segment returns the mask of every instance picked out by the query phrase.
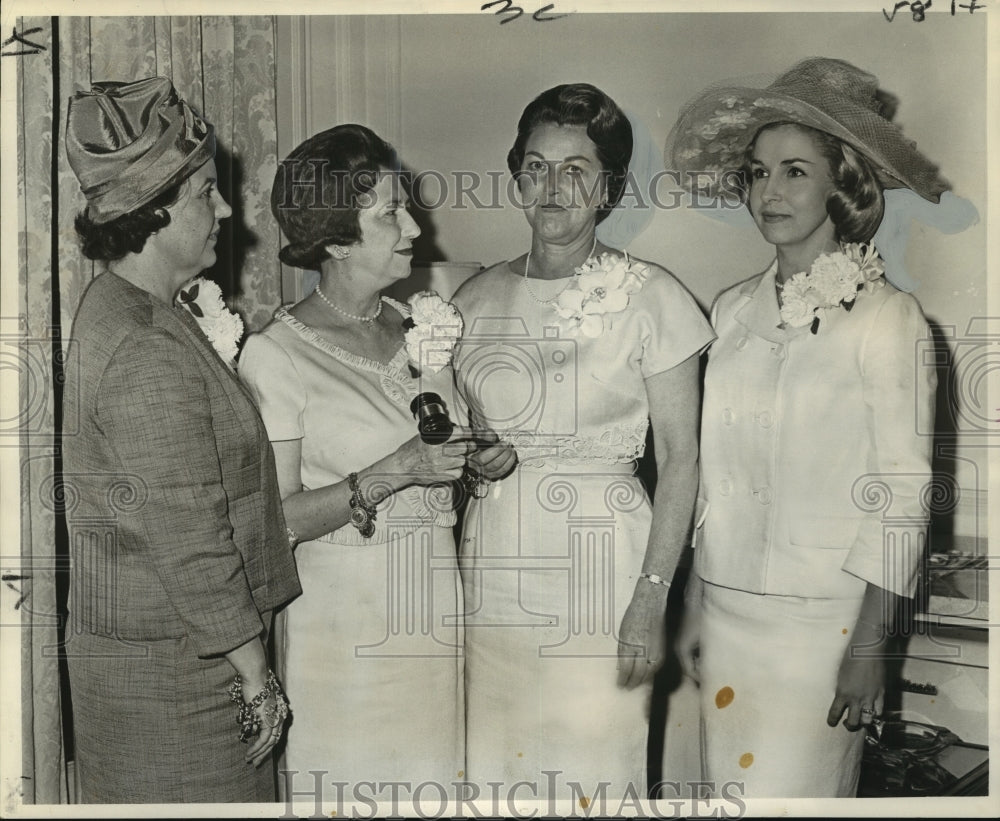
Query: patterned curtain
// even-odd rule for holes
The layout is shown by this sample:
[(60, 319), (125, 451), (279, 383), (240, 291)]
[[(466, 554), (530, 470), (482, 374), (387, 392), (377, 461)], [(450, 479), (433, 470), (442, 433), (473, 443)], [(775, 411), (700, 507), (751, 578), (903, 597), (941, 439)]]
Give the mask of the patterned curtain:
[(61, 438), (73, 435), (76, 423), (74, 397), (62, 395), (63, 369), (75, 353), (70, 330), (77, 304), (98, 268), (79, 253), (72, 220), (85, 203), (65, 157), (65, 104), (74, 91), (104, 80), (130, 81), (157, 75), (169, 76), (180, 94), (216, 126), (220, 188), (234, 208), (219, 242), (218, 261), (208, 275), (217, 280), (252, 330), (264, 326), (280, 300), (280, 278), (276, 260), (280, 237), (269, 208), (269, 190), (276, 168), (275, 38), (273, 17), (22, 17), (15, 25), (42, 49), (18, 58), (19, 305), (16, 330), (4, 328), (2, 353), (15, 348), (21, 399), (16, 424), (3, 431), (18, 437), (21, 471), (21, 572), (4, 576), (8, 585), (16, 585), (22, 628), (22, 774), (19, 798), (25, 803), (63, 803), (73, 799), (67, 760), (72, 759), (71, 716), (64, 667), (59, 657), (68, 573), (68, 545), (63, 513), (73, 502), (72, 487), (61, 482)]

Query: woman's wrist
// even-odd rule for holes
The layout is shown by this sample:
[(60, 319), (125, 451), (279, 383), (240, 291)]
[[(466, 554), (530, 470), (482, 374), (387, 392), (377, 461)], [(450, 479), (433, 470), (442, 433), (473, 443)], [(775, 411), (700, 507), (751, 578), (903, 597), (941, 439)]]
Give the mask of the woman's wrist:
[(272, 686), (272, 683), (275, 679), (273, 671), (267, 668), (261, 677), (255, 676), (247, 677), (237, 673), (230, 687), (230, 694), (237, 693), (242, 697), (245, 702), (249, 702), (260, 693)]
[(269, 671), (266, 668), (259, 673), (255, 672), (251, 675), (244, 675), (237, 672), (236, 677), (241, 681), (244, 692), (248, 692), (251, 696), (255, 694), (266, 687), (268, 679)]
[(268, 677), (268, 670), (265, 649), (260, 637), (256, 636), (225, 654), (226, 658), (247, 688), (256, 691), (266, 684)]
[(645, 581), (654, 586), (666, 589), (670, 587), (671, 582), (670, 578), (656, 573), (644, 571), (640, 573), (640, 580)]
[(369, 538), (374, 535), (377, 516), (377, 509), (375, 504), (367, 498), (360, 485), (358, 473), (351, 473), (348, 478), (348, 483), (351, 494), (349, 504), (351, 509), (350, 522), (364, 538)]
[[(269, 727), (276, 727), (287, 718), (289, 712), (287, 699), (273, 671), (267, 670), (263, 685), (258, 687), (243, 679), (238, 672), (229, 688), (230, 699), (238, 708), (237, 722), (240, 728), (239, 737), (241, 742), (248, 743), (260, 733), (265, 724)], [(257, 711), (263, 707), (263, 718)], [(269, 700), (274, 704), (265, 706)]]
[(636, 585), (636, 594), (641, 597), (644, 601), (655, 601), (665, 604), (667, 598), (669, 593), (670, 586), (669, 582), (657, 574), (647, 573), (642, 573), (638, 579)]
[(412, 482), (412, 478), (404, 466), (400, 464), (396, 453), (388, 455), (368, 466), (357, 470), (359, 487), (364, 497), (376, 506)]

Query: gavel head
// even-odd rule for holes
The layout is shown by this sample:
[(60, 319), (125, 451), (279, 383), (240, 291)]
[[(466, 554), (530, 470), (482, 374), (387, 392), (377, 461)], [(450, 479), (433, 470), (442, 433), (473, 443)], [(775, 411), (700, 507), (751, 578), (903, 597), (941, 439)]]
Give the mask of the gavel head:
[(453, 433), (454, 426), (448, 415), (446, 404), (442, 398), (437, 393), (429, 392), (422, 392), (413, 399), (410, 406), (410, 410), (417, 422), (419, 435), (424, 442), (430, 444), (441, 444), (447, 441)]

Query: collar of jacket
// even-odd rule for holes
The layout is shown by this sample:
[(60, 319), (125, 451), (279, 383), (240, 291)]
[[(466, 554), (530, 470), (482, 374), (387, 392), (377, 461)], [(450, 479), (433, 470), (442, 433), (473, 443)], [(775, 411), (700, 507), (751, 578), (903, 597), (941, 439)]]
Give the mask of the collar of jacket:
[(232, 369), (225, 364), (188, 309), (180, 305), (167, 303), (152, 294), (111, 271), (106, 271), (100, 275), (108, 277), (121, 293), (121, 298), (115, 305), (127, 305), (132, 304), (147, 305), (165, 321), (176, 326), (191, 342), (201, 355), (230, 385), (235, 386), (256, 408), (256, 403), (252, 396)]
[(776, 260), (760, 277), (749, 280), (740, 288), (740, 297), (742, 304), (738, 306), (734, 314), (736, 320), (758, 336), (774, 342), (783, 342), (787, 340), (787, 331), (780, 327), (781, 321), (775, 287), (777, 264)]

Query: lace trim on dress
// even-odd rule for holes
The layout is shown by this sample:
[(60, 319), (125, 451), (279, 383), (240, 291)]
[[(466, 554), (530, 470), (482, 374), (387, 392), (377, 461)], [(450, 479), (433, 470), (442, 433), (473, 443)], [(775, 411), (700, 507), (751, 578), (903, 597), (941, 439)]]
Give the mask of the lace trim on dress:
[[(416, 386), (409, 372), (407, 351), (404, 343), (388, 363), (383, 363), (348, 351), (330, 342), (311, 327), (292, 316), (284, 306), (275, 311), (275, 319), (282, 321), (294, 330), (307, 341), (350, 367), (378, 374), (381, 389), (387, 398), (398, 406), (407, 408), (416, 394)], [(409, 310), (406, 306), (391, 298), (383, 296), (382, 300), (400, 312), (404, 317), (409, 316)]]
[(584, 437), (569, 435), (548, 434), (537, 431), (505, 431), (498, 435), (515, 448), (522, 464), (526, 464), (555, 461), (567, 464), (594, 463), (601, 464), (616, 464), (634, 461), (644, 455), (648, 418), (636, 423), (615, 425), (598, 436)]
[(399, 492), (420, 520), (443, 526), (453, 526), (457, 520), (457, 515), (454, 509), (454, 496), (451, 484), (425, 487), (408, 487)]

